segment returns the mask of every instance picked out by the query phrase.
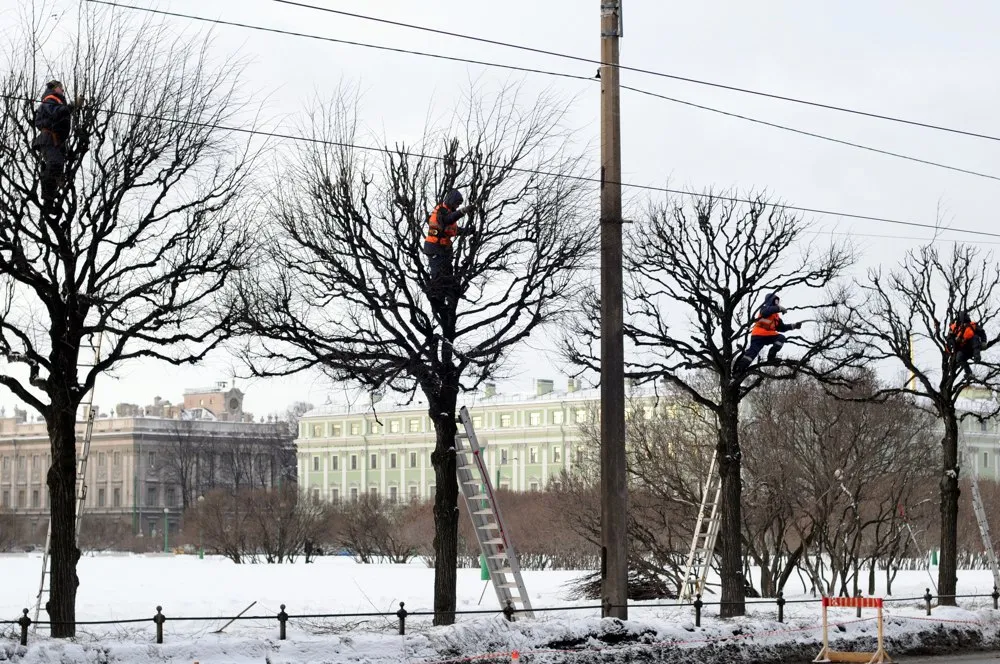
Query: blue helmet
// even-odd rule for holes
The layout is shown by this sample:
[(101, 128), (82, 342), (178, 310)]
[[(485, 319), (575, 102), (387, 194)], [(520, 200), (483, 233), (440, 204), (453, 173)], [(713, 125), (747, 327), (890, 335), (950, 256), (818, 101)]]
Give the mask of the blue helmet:
[(463, 195), (456, 189), (451, 189), (446, 195), (443, 201), (444, 205), (453, 210), (463, 203), (464, 199)]

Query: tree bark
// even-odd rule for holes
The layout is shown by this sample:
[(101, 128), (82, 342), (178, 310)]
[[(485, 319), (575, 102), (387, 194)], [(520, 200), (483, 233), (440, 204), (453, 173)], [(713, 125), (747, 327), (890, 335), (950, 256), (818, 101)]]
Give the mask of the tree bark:
[(445, 380), (437, 399), (429, 399), (431, 420), (435, 423), (436, 445), (431, 457), (436, 479), (434, 506), (435, 534), (434, 542), (435, 562), (434, 603), (434, 625), (449, 625), (454, 623), (456, 606), (458, 529), (459, 514), (455, 438), (457, 430), (456, 418), (457, 388), (448, 386), (450, 382), (457, 386), (457, 375), (453, 381)]
[(49, 565), (50, 575), (46, 582), (50, 590), (49, 599), (45, 606), (51, 624), (51, 636), (57, 638), (75, 637), (75, 600), (79, 581), (75, 569), (81, 553), (76, 543), (75, 505), (76, 501), (76, 457), (75, 406), (54, 400), (47, 421), (48, 434), (50, 438), (52, 462), (47, 474), (50, 502), (50, 528), (51, 532)]
[(722, 494), (720, 533), (722, 554), (720, 567), (721, 577), (721, 599), (720, 616), (724, 618), (745, 615), (745, 587), (742, 562), (741, 496), (742, 492), (741, 471), (741, 457), (738, 434), (738, 400), (736, 392), (739, 388), (724, 386), (719, 415), (719, 434), (717, 451)]
[(940, 559), (938, 585), (939, 605), (956, 605), (955, 597), (957, 584), (957, 534), (960, 490), (959, 485), (958, 446), (958, 422), (953, 411), (945, 414), (942, 419), (945, 429), (942, 441), (943, 470), (940, 482), (941, 496), (940, 506), (941, 524)]

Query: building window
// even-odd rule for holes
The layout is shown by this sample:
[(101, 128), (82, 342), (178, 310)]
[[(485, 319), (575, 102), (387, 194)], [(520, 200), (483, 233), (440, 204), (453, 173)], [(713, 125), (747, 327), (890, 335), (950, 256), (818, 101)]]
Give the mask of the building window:
[(983, 455), (983, 466), (984, 468), (988, 468), (989, 464), (989, 457), (988, 452), (984, 452)]
[(561, 447), (552, 447), (552, 463), (561, 463)]
[(529, 415), (529, 426), (539, 426), (541, 423), (541, 413), (537, 412), (531, 412)]
[(379, 494), (378, 492), (378, 488), (373, 486), (369, 488), (369, 494), (371, 498), (376, 499), (377, 499)]
[(2, 498), (0, 498), (0, 507), (6, 508), (10, 508), (10, 491), (5, 489), (2, 493)]
[(537, 492), (538, 490), (538, 483), (536, 482), (531, 482), (529, 485), (529, 491), (533, 492)]
[(311, 492), (311, 499), (313, 505), (318, 505), (321, 499), (320, 490), (318, 487), (314, 487)]
[(113, 507), (121, 507), (121, 488), (113, 488)]
[(370, 469), (376, 469), (377, 467), (377, 454), (371, 454), (370, 457)]
[(533, 448), (529, 448), (529, 463), (533, 464), (537, 464), (537, 448), (531, 447)]
[(397, 502), (397, 494), (398, 490), (396, 486), (390, 486), (389, 489), (389, 500), (392, 504)]
[(478, 428), (482, 427), (483, 423), (483, 418), (479, 415), (475, 415), (477, 416), (473, 416), (472, 421), (474, 427)]
[(351, 500), (355, 502), (358, 500), (358, 489), (356, 488), (351, 488), (350, 492)]
[(331, 501), (336, 504), (340, 502), (339, 488), (331, 488)]
[(106, 489), (100, 488), (98, 491), (98, 507), (102, 508), (106, 506)]
[(509, 414), (500, 414), (500, 428), (506, 428), (512, 426), (512, 416)]
[(583, 408), (578, 408), (575, 413), (575, 417), (576, 423), (582, 423), (586, 422), (587, 418), (587, 411)]
[(98, 455), (98, 466), (102, 468), (106, 466), (106, 456), (104, 452), (100, 452)]
[(579, 447), (576, 451), (576, 464), (583, 464), (585, 457), (585, 450)]
[(369, 432), (372, 434), (381, 434), (383, 429), (382, 425), (374, 421), (369, 421)]
[(501, 482), (499, 488), (502, 490), (509, 490), (510, 486), (511, 485), (507, 482)]
[(147, 495), (146, 506), (151, 507), (157, 506), (157, 500), (158, 496), (156, 487), (147, 487)]
[(31, 497), (31, 508), (40, 508), (40, 494), (39, 490), (35, 489), (36, 490), (32, 490)]
[(358, 460), (357, 455), (351, 455), (350, 460), (350, 470), (357, 470), (358, 462)]
[(322, 425), (318, 424), (313, 425), (313, 429), (312, 434), (313, 437), (317, 438), (321, 437), (322, 433)]
[(508, 450), (502, 449), (500, 452), (500, 464), (505, 466), (508, 462)]
[(313, 456), (313, 460), (312, 469), (314, 472), (320, 470), (320, 457), (318, 456)]
[(331, 424), (331, 435), (334, 437), (342, 437), (342, 425), (338, 424)]
[(40, 458), (37, 454), (32, 457), (32, 468), (33, 472), (38, 472), (41, 468), (40, 462)]
[(357, 422), (351, 422), (349, 429), (351, 435), (360, 435), (360, 424)]
[(397, 467), (397, 454), (395, 453), (391, 453), (390, 456), (390, 468), (392, 469), (396, 469)]
[(432, 484), (428, 486), (428, 494), (432, 499), (435, 495), (436, 489), (436, 486), (433, 484)]
[(115, 451), (113, 454), (113, 465), (118, 468), (121, 464), (121, 455), (119, 451)]
[(339, 456), (335, 454), (331, 456), (331, 466), (332, 470), (338, 470), (339, 466)]
[(156, 456), (155, 452), (150, 451), (152, 452), (148, 452), (148, 460), (149, 468), (151, 469), (155, 468), (156, 464)]
[(165, 498), (167, 507), (173, 507), (177, 505), (175, 488), (171, 487), (166, 490), (166, 494)]
[(391, 420), (389, 427), (391, 433), (399, 433), (401, 430), (401, 424), (399, 420)]
[(2, 470), (4, 471), (8, 471), (9, 469), (9, 457), (4, 456), (2, 459)]
[(27, 507), (26, 500), (26, 494), (25, 490), (19, 490), (17, 496), (17, 505), (14, 507)]
[(26, 465), (26, 457), (22, 456), (17, 457), (17, 470), (20, 472), (24, 472)]
[(413, 485), (409, 487), (409, 496), (410, 500), (414, 500), (418, 499), (419, 495), (419, 486)]
[(413, 418), (408, 421), (408, 432), (415, 433), (420, 431), (420, 420), (416, 418)]
[(416, 468), (417, 466), (417, 453), (415, 452), (410, 452), (409, 458), (410, 460), (410, 468)]
[(562, 488), (562, 483), (559, 481), (552, 481), (551, 484), (552, 490), (556, 491), (560, 491)]
[(564, 423), (564, 413), (562, 410), (558, 410), (551, 413), (551, 417), (553, 424), (560, 425)]
[(986, 421), (982, 419), (979, 423), (980, 427), (980, 431), (984, 433), (988, 431), (988, 425)]

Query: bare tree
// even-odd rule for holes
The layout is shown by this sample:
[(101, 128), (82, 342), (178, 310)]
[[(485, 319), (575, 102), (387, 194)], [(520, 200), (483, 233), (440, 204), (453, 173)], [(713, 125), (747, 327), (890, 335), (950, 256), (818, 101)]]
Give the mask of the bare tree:
[(205, 455), (207, 445), (204, 439), (197, 436), (196, 421), (179, 419), (171, 422), (171, 430), (167, 440), (162, 443), (159, 449), (162, 462), (162, 479), (177, 486), (181, 494), (183, 510), (187, 510), (196, 499), (200, 488), (198, 474), (199, 467)]
[[(1000, 268), (994, 262), (993, 257), (972, 246), (957, 244), (944, 252), (932, 245), (909, 251), (898, 269), (885, 274), (881, 269), (871, 269), (866, 282), (859, 284), (860, 290), (855, 303), (847, 303), (842, 309), (843, 315), (866, 322), (861, 326), (850, 325), (868, 349), (868, 357), (874, 361), (892, 360), (912, 377), (903, 385), (886, 387), (877, 396), (901, 393), (913, 395), (919, 404), (940, 420), (943, 430), (941, 445), (943, 469), (940, 477), (941, 547), (938, 587), (941, 604), (954, 604), (957, 581), (957, 531), (960, 489), (959, 427), (963, 414), (959, 413), (958, 403), (964, 389), (977, 384), (994, 391), (1000, 386), (1000, 364), (986, 359), (976, 363), (972, 373), (965, 373), (948, 339), (949, 327), (964, 312), (969, 312), (981, 326), (988, 327), (1000, 320), (1000, 299), (995, 295), (1000, 287)], [(997, 402), (991, 401), (983, 412), (964, 414), (983, 418), (997, 415)]]
[[(704, 195), (689, 205), (678, 203), (653, 208), (647, 218), (632, 228), (625, 258), (626, 287), (624, 336), (633, 349), (625, 374), (640, 380), (665, 380), (685, 393), (696, 405), (714, 415), (717, 423), (716, 451), (722, 484), (721, 566), (723, 617), (744, 614), (739, 417), (740, 402), (765, 379), (791, 378), (806, 369), (823, 376), (837, 367), (809, 368), (819, 351), (817, 343), (801, 337), (790, 337), (788, 345), (802, 352), (779, 368), (754, 366), (742, 380), (734, 374), (734, 364), (753, 321), (754, 312), (767, 292), (788, 293), (785, 303), (796, 316), (825, 310), (828, 300), (809, 303), (807, 298), (825, 297), (816, 291), (831, 286), (852, 262), (851, 252), (841, 245), (822, 250), (800, 242), (807, 225), (800, 217), (758, 195), (745, 204), (723, 196)], [(597, 302), (595, 295), (585, 302), (585, 313), (567, 335), (566, 354), (572, 363), (597, 371), (600, 367), (595, 349)], [(842, 329), (820, 322), (812, 338), (826, 345), (847, 342)]]
[[(459, 395), (495, 375), (512, 349), (546, 322), (552, 323), (577, 291), (572, 277), (591, 247), (592, 224), (584, 214), (580, 160), (568, 152), (569, 134), (561, 127), (567, 108), (545, 94), (522, 105), (515, 89), (504, 88), (490, 101), (474, 93), (456, 113), (453, 126), (427, 133), (419, 153), (387, 148), (381, 162), (355, 149), (355, 118), (343, 98), (314, 122), (314, 140), (284, 164), (271, 209), (274, 230), (268, 239), (271, 261), (241, 293), (247, 333), (271, 340), (248, 349), (249, 361), (257, 374), (285, 374), (317, 366), (334, 378), (356, 382), (373, 391), (423, 392), (437, 436), (432, 461), (435, 472), (435, 624), (454, 622), (458, 523), (455, 453), (456, 411)], [(462, 188), (475, 209), (470, 222), (475, 231), (460, 241), (454, 256), (453, 298), (427, 298), (441, 284), (431, 284), (421, 249), (430, 210), (452, 188)]]
[[(250, 156), (231, 134), (212, 128), (238, 117), (245, 106), (238, 97), (240, 66), (234, 62), (213, 63), (205, 42), (175, 35), (166, 27), (151, 23), (135, 25), (82, 5), (79, 31), (56, 55), (27, 31), (4, 45), (10, 64), (0, 81), (0, 219), (0, 352), (9, 362), (27, 367), (23, 379), (17, 370), (0, 375), (0, 383), (44, 416), (51, 443), (52, 463), (47, 476), (51, 509), (51, 598), (47, 607), (53, 637), (69, 637), (75, 634), (76, 563), (80, 555), (75, 543), (74, 503), (76, 475), (75, 427), (77, 408), (98, 375), (127, 360), (146, 358), (185, 364), (199, 360), (225, 337), (226, 313), (214, 305), (214, 294), (248, 261), (247, 209), (240, 204), (248, 183)], [(86, 105), (76, 111), (67, 149), (65, 184), (52, 207), (43, 212), (32, 146), (34, 106), (46, 71), (59, 71), (68, 89), (86, 96)], [(90, 367), (88, 344), (104, 335), (102, 360)]]

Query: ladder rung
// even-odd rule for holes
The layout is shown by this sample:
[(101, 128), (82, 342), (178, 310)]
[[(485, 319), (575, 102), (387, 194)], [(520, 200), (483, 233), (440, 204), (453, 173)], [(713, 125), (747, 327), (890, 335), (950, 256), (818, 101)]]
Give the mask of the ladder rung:
[(516, 583), (507, 583), (503, 584), (499, 584), (498, 587), (500, 588), (509, 589), (518, 588), (518, 584)]
[(507, 567), (509, 568), (503, 568), (496, 570), (494, 570), (495, 573), (502, 574), (512, 574), (514, 573), (512, 569), (512, 568)]
[(485, 494), (476, 494), (468, 497), (469, 500), (479, 500), (488, 499), (488, 497), (490, 497)]
[(472, 512), (475, 515), (493, 515), (494, 513), (492, 509), (483, 509)]
[(493, 555), (488, 556), (488, 559), (500, 560), (510, 558), (506, 552), (500, 552)]
[(483, 542), (484, 544), (493, 545), (505, 544), (505, 541), (501, 538), (495, 538), (493, 539), (487, 540)]
[(476, 529), (480, 530), (500, 530), (499, 524), (495, 523), (486, 523)]
[(477, 479), (469, 479), (471, 480), (466, 480), (462, 482), (463, 484), (470, 485), (478, 485), (482, 484), (482, 481)]

